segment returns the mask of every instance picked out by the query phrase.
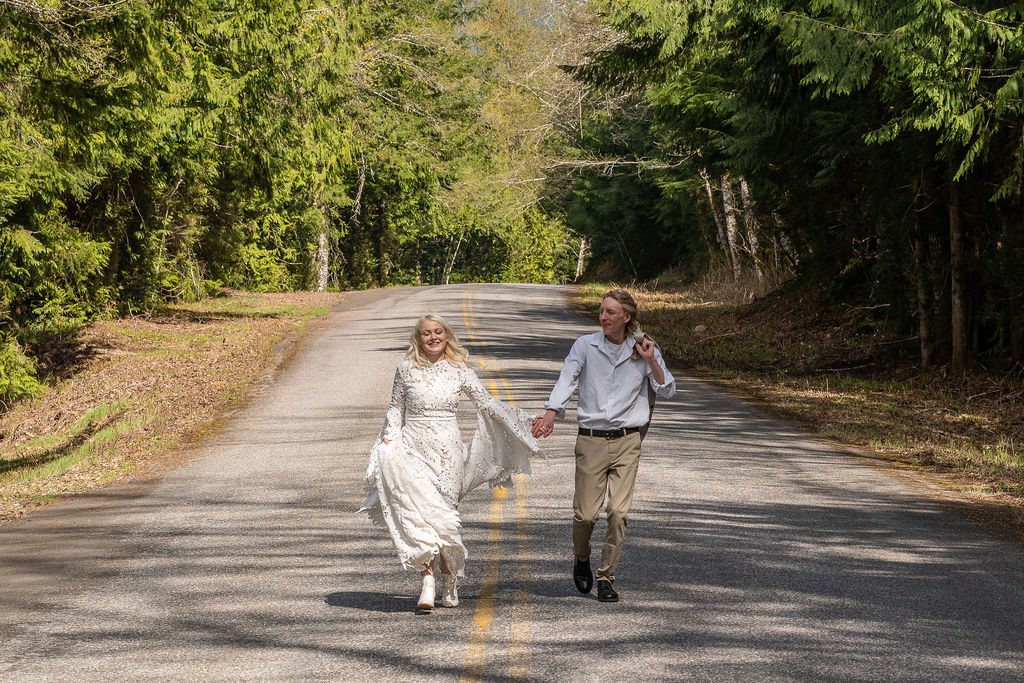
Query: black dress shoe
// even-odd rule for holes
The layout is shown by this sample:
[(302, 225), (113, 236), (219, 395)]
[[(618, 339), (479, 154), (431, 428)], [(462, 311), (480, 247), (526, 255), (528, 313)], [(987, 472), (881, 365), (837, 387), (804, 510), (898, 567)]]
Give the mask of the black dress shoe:
[(586, 560), (576, 560), (573, 571), (573, 580), (579, 592), (585, 594), (591, 591), (593, 583), (593, 575), (591, 570), (589, 558)]
[(598, 590), (598, 600), (602, 602), (617, 602), (619, 598), (617, 592), (612, 587), (612, 583), (607, 580), (598, 580), (597, 584)]

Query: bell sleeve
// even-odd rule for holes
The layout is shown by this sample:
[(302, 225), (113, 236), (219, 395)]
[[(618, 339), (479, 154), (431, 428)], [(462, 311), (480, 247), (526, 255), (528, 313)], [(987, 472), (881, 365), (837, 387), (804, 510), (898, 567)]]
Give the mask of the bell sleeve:
[(400, 439), (405, 415), (406, 384), (403, 369), (404, 363), (398, 366), (394, 378), (392, 396), (382, 429), (378, 437), (378, 442), (383, 440), (394, 441)]
[(541, 454), (540, 448), (530, 429), (534, 417), (525, 411), (499, 400), (486, 391), (479, 378), (471, 368), (466, 367), (463, 373), (462, 391), (469, 397), (476, 407), (478, 421), (477, 428), (467, 449), (462, 487), (460, 499), (473, 489), (487, 481), (492, 486), (504, 486), (511, 483), (511, 475), (517, 473), (530, 473), (529, 457)]
[(385, 525), (383, 517), (378, 486), (381, 478), (382, 468), (387, 461), (396, 459), (400, 448), (405, 407), (406, 385), (403, 369), (404, 361), (396, 370), (393, 385), (392, 395), (384, 423), (371, 450), (368, 464), (363, 483), (367, 495), (358, 512), (366, 512), (374, 522)]

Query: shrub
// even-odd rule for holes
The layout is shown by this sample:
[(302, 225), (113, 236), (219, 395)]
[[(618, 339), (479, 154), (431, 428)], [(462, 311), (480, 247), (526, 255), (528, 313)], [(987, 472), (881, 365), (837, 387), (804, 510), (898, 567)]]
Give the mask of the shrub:
[(23, 352), (20, 346), (14, 341), (7, 341), (0, 349), (0, 401), (6, 404), (19, 399), (37, 396), (43, 391), (44, 387), (35, 376), (35, 362)]

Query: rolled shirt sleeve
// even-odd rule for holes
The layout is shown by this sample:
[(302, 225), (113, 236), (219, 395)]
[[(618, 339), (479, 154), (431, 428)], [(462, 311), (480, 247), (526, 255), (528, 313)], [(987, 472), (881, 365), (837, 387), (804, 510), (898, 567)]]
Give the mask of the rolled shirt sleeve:
[(675, 378), (667, 368), (662, 355), (659, 349), (655, 346), (655, 360), (661, 368), (664, 374), (664, 382), (660, 384), (654, 379), (653, 375), (648, 368), (649, 381), (657, 396), (663, 398), (671, 398), (676, 392), (676, 387)]

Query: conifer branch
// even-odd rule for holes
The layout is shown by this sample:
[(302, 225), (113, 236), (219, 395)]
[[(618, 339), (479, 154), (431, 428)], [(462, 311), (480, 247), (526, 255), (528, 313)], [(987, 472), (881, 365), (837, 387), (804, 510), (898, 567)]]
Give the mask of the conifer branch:
[(814, 18), (809, 16), (787, 11), (780, 13), (784, 16), (788, 16), (795, 19), (817, 24), (825, 26), (829, 28), (849, 33), (871, 37), (885, 38), (891, 36), (891, 34), (862, 31)]
[(952, 1), (948, 0), (950, 5), (960, 10), (980, 23), (1007, 30), (1014, 31), (1019, 31), (1021, 27), (1018, 25), (1004, 24), (991, 20), (981, 13)]

